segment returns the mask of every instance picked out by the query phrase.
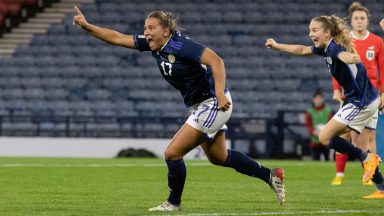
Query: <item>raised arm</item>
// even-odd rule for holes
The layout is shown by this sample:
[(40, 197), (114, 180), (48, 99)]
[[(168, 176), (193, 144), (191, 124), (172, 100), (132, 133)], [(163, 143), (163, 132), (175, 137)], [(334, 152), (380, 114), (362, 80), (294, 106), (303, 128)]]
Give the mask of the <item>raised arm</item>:
[(219, 108), (223, 111), (225, 111), (229, 109), (231, 105), (231, 103), (227, 97), (225, 96), (224, 92), (226, 80), (224, 61), (215, 53), (210, 49), (209, 48), (205, 48), (201, 57), (200, 63), (211, 67), (215, 86), (215, 92), (218, 103)]
[(108, 29), (99, 27), (88, 23), (83, 14), (77, 6), (75, 6), (76, 15), (73, 18), (73, 24), (76, 25), (85, 30), (95, 37), (108, 43), (119, 46), (123, 46), (128, 48), (135, 49), (135, 45), (133, 35), (126, 35), (113, 30)]
[(285, 52), (296, 55), (303, 56), (307, 55), (311, 55), (313, 54), (310, 46), (297, 45), (285, 44), (277, 43), (274, 39), (270, 38), (266, 40), (265, 46), (271, 49)]

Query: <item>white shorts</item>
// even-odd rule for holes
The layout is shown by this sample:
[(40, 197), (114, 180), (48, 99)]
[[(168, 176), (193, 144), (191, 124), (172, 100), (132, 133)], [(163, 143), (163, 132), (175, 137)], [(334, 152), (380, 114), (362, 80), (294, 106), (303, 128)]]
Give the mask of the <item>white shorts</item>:
[(377, 125), (378, 117), (378, 113), (380, 102), (380, 98), (378, 98), (367, 106), (363, 107), (359, 107), (351, 103), (348, 103), (339, 109), (337, 113), (332, 117), (337, 121), (358, 132), (361, 133), (364, 128), (372, 129), (375, 130)]
[[(217, 133), (217, 132), (222, 131), (226, 131), (228, 127), (224, 124), (229, 120), (232, 112), (233, 103), (227, 111), (223, 112), (218, 107), (217, 98), (211, 98), (202, 102), (191, 107), (190, 110), (191, 113), (189, 117), (186, 122), (188, 124), (196, 129), (205, 133), (208, 139), (213, 139)], [(231, 95), (228, 90), (225, 95), (226, 95), (230, 102), (232, 103)]]

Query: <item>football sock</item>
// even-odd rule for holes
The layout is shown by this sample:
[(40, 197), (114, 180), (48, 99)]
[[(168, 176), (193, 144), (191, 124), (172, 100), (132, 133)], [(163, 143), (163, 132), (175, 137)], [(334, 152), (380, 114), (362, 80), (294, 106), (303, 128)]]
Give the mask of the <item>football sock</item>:
[(234, 169), (238, 172), (246, 175), (254, 177), (259, 178), (268, 183), (270, 178), (270, 169), (266, 168), (239, 151), (228, 149), (228, 155), (225, 164), (222, 166), (229, 167), (230, 167)]
[(377, 189), (380, 191), (384, 191), (384, 182), (383, 182), (376, 184)]
[(357, 158), (362, 162), (367, 159), (367, 153), (363, 151), (359, 148), (354, 146), (353, 144), (346, 140), (338, 136), (336, 136), (330, 140), (329, 147), (335, 150), (340, 153), (345, 154), (352, 158)]
[(166, 162), (168, 169), (168, 185), (170, 192), (170, 196), (169, 194), (168, 200), (171, 204), (178, 205), (181, 203), (181, 197), (183, 190), (185, 182), (186, 176), (186, 167), (183, 159), (179, 160), (166, 160)]
[(372, 181), (375, 183), (378, 190), (384, 191), (384, 180), (382, 175), (379, 169), (379, 167), (377, 167), (373, 176)]
[[(336, 166), (336, 171), (339, 176), (344, 176), (345, 169), (347, 161), (348, 161), (348, 155), (338, 153), (337, 152), (335, 156)], [(339, 173), (341, 173), (344, 175), (339, 174)]]

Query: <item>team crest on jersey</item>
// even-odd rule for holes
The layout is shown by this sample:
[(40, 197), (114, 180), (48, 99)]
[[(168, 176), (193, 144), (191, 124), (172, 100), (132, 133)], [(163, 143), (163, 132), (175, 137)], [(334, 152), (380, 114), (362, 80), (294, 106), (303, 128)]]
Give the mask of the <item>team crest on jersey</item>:
[(375, 51), (373, 50), (367, 50), (366, 54), (366, 58), (370, 61), (372, 61), (375, 57)]
[(170, 63), (174, 63), (175, 61), (175, 56), (171, 54), (169, 55), (168, 56), (168, 60)]

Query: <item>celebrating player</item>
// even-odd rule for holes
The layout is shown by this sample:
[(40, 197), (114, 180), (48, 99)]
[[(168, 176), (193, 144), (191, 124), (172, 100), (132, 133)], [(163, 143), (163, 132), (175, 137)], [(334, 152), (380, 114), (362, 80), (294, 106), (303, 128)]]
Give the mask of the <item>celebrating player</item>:
[[(296, 55), (311, 55), (316, 54), (324, 56), (327, 65), (331, 74), (345, 90), (346, 102), (338, 111), (319, 134), (319, 141), (323, 144), (341, 153), (345, 153), (353, 158), (357, 158), (362, 162), (364, 169), (363, 182), (368, 182), (372, 178), (376, 171), (380, 161), (379, 156), (374, 153), (368, 153), (355, 146), (350, 142), (338, 136), (349, 131), (354, 130), (360, 133), (373, 119), (380, 105), (380, 99), (377, 91), (368, 79), (364, 65), (360, 63), (360, 59), (353, 45), (350, 32), (343, 20), (336, 16), (320, 16), (312, 19), (309, 26), (309, 35), (315, 46), (291, 45), (278, 43), (273, 39), (266, 40), (266, 46), (275, 50), (282, 51)], [(381, 185), (382, 189), (384, 189), (384, 185)]]
[(170, 192), (168, 199), (160, 205), (149, 209), (149, 211), (181, 211), (181, 198), (186, 177), (186, 167), (182, 157), (191, 150), (200, 145), (206, 154), (210, 162), (216, 165), (233, 168), (240, 173), (261, 179), (268, 184), (275, 192), (279, 201), (282, 205), (285, 200), (285, 193), (283, 181), (284, 175), (283, 169), (279, 168), (271, 170), (261, 165), (240, 152), (226, 148), (224, 132), (227, 128), (225, 124), (230, 117), (232, 110), (231, 95), (225, 87), (225, 70), (223, 60), (214, 52), (208, 48), (192, 40), (178, 31), (176, 21), (172, 13), (160, 11), (153, 11), (146, 17), (143, 35), (125, 35), (112, 30), (98, 27), (87, 22), (80, 10), (76, 7), (77, 14), (73, 18), (73, 22), (97, 38), (109, 43), (141, 51), (150, 51), (157, 62), (162, 75), (172, 86), (181, 92), (186, 106), (190, 108), (191, 114), (185, 123), (175, 135), (166, 149), (164, 155), (168, 169), (168, 185)]
[[(349, 19), (352, 26), (352, 31), (351, 33), (355, 47), (367, 71), (367, 75), (373, 86), (381, 93), (381, 107), (384, 107), (384, 86), (382, 85), (380, 90), (380, 82), (384, 84), (384, 45), (382, 39), (376, 35), (368, 31), (370, 13), (368, 9), (364, 7), (358, 2), (353, 2), (349, 8)], [(358, 142), (364, 145), (360, 146), (360, 148), (365, 151), (369, 150), (376, 153), (376, 134), (377, 118), (378, 114), (375, 114), (374, 120), (361, 132), (360, 139), (365, 139), (365, 141)], [(332, 185), (340, 185), (343, 183), (345, 166), (348, 159), (348, 155), (336, 153), (336, 177), (332, 180)], [(343, 98), (340, 90), (340, 86), (335, 79), (333, 79), (334, 99), (343, 102)], [(356, 140), (359, 134), (352, 130), (350, 136)], [(376, 183), (382, 183), (384, 179), (376, 179), (374, 176), (373, 181)]]

